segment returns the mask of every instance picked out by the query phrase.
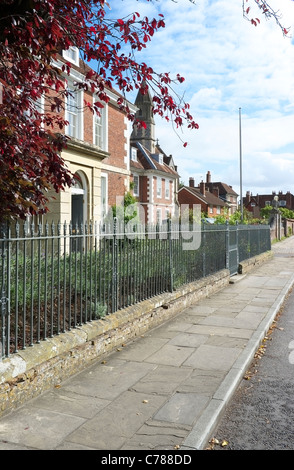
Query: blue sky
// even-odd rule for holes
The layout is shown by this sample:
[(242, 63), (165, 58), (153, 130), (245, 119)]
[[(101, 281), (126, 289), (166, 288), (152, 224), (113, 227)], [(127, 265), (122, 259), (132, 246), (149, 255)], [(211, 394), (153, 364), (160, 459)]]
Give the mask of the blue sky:
[[(109, 13), (114, 17), (121, 17), (136, 10), (143, 16), (153, 17), (160, 13), (164, 13), (166, 28), (155, 35), (144, 52), (137, 54), (137, 60), (146, 62), (158, 72), (169, 72), (174, 76), (178, 73), (185, 77), (185, 82), (177, 87), (177, 91), (191, 104), (191, 113), (200, 126), (198, 131), (184, 130), (180, 137), (189, 144), (185, 149), (169, 123), (156, 119), (156, 135), (165, 153), (173, 155), (182, 181), (187, 185), (190, 177), (194, 177), (196, 183), (205, 178), (207, 171), (211, 172), (213, 181), (221, 181), (233, 186), (236, 192), (240, 194), (239, 111), (241, 107), (242, 139), (242, 193), (269, 194), (273, 191), (294, 192), (294, 41), (290, 38), (284, 38), (281, 31), (273, 20), (269, 21), (262, 18), (260, 26), (254, 27), (242, 17), (242, 0), (200, 0), (194, 5), (187, 0), (162, 0), (150, 3), (145, 0), (108, 0), (112, 9)], [(283, 15), (282, 24), (290, 28), (294, 38), (294, 2), (290, 0), (269, 0), (270, 4)], [(135, 97), (130, 95), (129, 99), (133, 102)], [(256, 10), (256, 16), (261, 14)]]

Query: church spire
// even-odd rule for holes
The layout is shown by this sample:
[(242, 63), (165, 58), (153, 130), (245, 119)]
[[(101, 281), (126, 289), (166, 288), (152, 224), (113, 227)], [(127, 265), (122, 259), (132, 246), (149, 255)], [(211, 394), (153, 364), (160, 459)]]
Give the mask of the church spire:
[(147, 148), (151, 153), (155, 152), (156, 141), (155, 136), (155, 123), (152, 108), (153, 110), (153, 106), (152, 97), (148, 89), (147, 94), (143, 94), (139, 91), (136, 98), (135, 103), (138, 109), (136, 114), (136, 118), (146, 123), (146, 128), (139, 128), (136, 126), (133, 127), (133, 131), (131, 135), (131, 142), (139, 142)]

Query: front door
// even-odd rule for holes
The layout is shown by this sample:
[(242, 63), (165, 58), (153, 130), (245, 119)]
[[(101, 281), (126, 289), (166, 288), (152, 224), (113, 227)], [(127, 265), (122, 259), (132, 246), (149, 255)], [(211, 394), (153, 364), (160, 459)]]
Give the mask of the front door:
[(75, 179), (75, 183), (71, 191), (71, 213), (72, 235), (72, 241), (71, 246), (72, 250), (76, 250), (81, 251), (83, 247), (83, 232), (84, 218), (85, 192), (82, 184), (81, 179)]
[(80, 229), (81, 224), (83, 224), (83, 194), (72, 194), (72, 205), (71, 216), (72, 226), (75, 230), (77, 225)]

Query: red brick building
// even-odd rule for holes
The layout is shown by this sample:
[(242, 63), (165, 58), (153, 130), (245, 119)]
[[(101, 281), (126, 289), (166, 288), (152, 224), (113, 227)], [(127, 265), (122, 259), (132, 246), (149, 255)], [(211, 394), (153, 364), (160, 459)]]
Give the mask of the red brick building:
[(237, 199), (238, 199), (238, 195), (234, 190), (231, 185), (222, 182), (216, 181), (212, 181), (210, 171), (208, 171), (206, 175), (205, 189), (218, 197), (224, 201), (227, 209), (228, 215), (232, 215), (238, 208), (238, 204)]
[(160, 223), (175, 215), (178, 204), (177, 196), (179, 176), (178, 172), (171, 155), (167, 156), (161, 148), (155, 138), (155, 123), (152, 111), (152, 98), (149, 92), (145, 95), (138, 94), (135, 104), (138, 109), (137, 116), (146, 123), (146, 128), (134, 128), (131, 137), (130, 167), (133, 183), (133, 193), (140, 204), (144, 212), (144, 221), (147, 223)]
[(189, 205), (189, 209), (193, 209), (193, 205), (201, 205), (201, 212), (206, 213), (208, 217), (215, 217), (219, 215), (223, 215), (226, 204), (218, 195), (218, 191), (216, 189), (214, 194), (206, 188), (206, 185), (202, 180), (198, 187), (195, 187), (194, 178), (190, 178), (189, 182), (189, 186), (184, 186), (179, 189), (178, 196), (180, 207), (185, 205)]
[(237, 209), (237, 199), (238, 195), (229, 184), (218, 182), (212, 182), (210, 171), (208, 171), (206, 177), (206, 182), (201, 181), (199, 185), (195, 188), (195, 181), (193, 177), (189, 178), (189, 186), (184, 186), (179, 189), (178, 198), (180, 205), (189, 204), (189, 208), (193, 210), (193, 204), (201, 204), (201, 212), (207, 213), (207, 217), (215, 217), (218, 215), (222, 215), (226, 212), (227, 216), (233, 214)]
[[(74, 90), (74, 83), (82, 80), (83, 76), (89, 71), (89, 67), (79, 58), (79, 51), (74, 47), (64, 53), (54, 65), (60, 68), (65, 60), (71, 62), (71, 72), (69, 77), (66, 73), (64, 77), (68, 88), (72, 89), (72, 95), (67, 100), (64, 111), (60, 111), (69, 123), (63, 131), (70, 139), (67, 146), (62, 155), (70, 171), (77, 176), (75, 185), (70, 190), (56, 194), (52, 192), (52, 198), (48, 206), (50, 210), (51, 219), (62, 222), (82, 223), (92, 221), (100, 221), (110, 207), (117, 202), (117, 197), (123, 198), (125, 192), (129, 189), (130, 177), (130, 168), (129, 153), (131, 128), (125, 115), (118, 107), (117, 100), (120, 95), (112, 90), (106, 90), (109, 100), (101, 111), (101, 116), (93, 115), (90, 109), (84, 106), (84, 100), (91, 102), (97, 102), (97, 96), (86, 90)], [(135, 107), (128, 102), (130, 109), (135, 111)]]
[(243, 204), (244, 208), (253, 214), (254, 217), (259, 218), (261, 209), (267, 206), (272, 206), (273, 204), (274, 197), (278, 197), (278, 206), (282, 208), (286, 208), (290, 210), (294, 210), (294, 196), (288, 191), (284, 194), (281, 190), (277, 193), (273, 190), (272, 194), (264, 195), (259, 195), (253, 196), (251, 192), (247, 190), (246, 195), (243, 199)]

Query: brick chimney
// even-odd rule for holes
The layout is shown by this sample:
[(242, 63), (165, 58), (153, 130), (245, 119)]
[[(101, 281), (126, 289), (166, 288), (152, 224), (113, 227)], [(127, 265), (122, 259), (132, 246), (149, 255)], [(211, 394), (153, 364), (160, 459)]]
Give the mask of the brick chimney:
[(216, 197), (219, 197), (219, 188), (217, 187), (213, 187), (212, 192)]
[(206, 177), (206, 181), (207, 183), (211, 183), (211, 175), (210, 171), (208, 171)]
[(205, 196), (205, 182), (204, 184), (203, 179), (200, 183), (199, 187), (200, 191), (201, 194)]
[(195, 182), (193, 177), (190, 177), (189, 180), (189, 187), (194, 187), (195, 186)]

